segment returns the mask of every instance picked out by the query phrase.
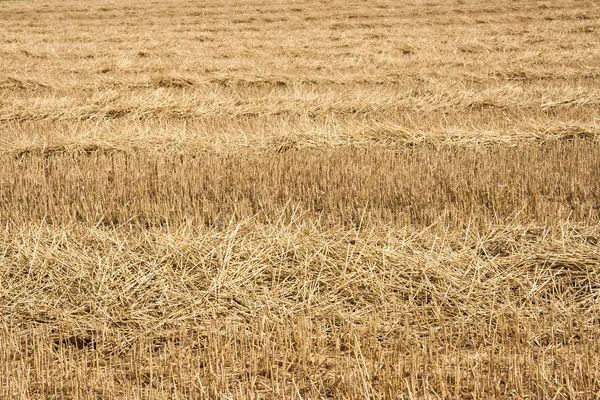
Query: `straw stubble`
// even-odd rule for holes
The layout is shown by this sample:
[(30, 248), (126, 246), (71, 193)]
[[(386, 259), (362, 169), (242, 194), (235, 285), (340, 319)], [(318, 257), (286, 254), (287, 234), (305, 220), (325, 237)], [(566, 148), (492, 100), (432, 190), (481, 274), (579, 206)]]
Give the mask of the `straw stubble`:
[(527, 1), (410, 3), (406, 2), (215, 2), (182, 2), (0, 2), (0, 302), (0, 397), (5, 398), (552, 398), (591, 398), (599, 396), (600, 192), (598, 5), (593, 2), (533, 3)]

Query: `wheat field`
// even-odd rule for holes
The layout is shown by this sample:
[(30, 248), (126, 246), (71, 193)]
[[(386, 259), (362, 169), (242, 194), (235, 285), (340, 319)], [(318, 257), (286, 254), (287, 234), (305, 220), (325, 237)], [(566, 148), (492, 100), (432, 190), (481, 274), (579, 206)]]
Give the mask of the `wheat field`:
[(591, 0), (289, 1), (264, 0), (152, 1), (4, 1), (0, 1), (0, 399), (592, 399), (600, 396), (600, 4)]

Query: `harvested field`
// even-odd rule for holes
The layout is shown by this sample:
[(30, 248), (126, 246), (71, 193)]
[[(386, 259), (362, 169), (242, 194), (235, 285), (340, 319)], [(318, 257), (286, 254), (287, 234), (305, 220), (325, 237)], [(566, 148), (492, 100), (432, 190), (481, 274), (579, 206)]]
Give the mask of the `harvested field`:
[(0, 399), (320, 399), (454, 399), (473, 398), (586, 399), (600, 397), (600, 5), (593, 1), (311, 1), (95, 1), (0, 1)]

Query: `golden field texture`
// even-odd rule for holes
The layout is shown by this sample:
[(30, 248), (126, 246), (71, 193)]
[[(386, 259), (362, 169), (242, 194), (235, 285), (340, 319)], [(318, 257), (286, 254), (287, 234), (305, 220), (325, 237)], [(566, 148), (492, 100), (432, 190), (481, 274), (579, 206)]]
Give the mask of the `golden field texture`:
[(168, 1), (138, 2), (128, 1), (0, 1), (0, 399), (489, 399), (587, 399), (600, 397), (600, 4), (594, 1), (311, 1)]

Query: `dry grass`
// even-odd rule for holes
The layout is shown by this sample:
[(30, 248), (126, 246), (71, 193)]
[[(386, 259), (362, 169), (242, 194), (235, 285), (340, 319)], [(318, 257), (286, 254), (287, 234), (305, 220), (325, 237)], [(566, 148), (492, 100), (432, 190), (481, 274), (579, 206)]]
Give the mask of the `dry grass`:
[(0, 2), (0, 398), (30, 399), (195, 398), (236, 399), (281, 398), (474, 398), (592, 398), (600, 396), (600, 35), (600, 7), (593, 1), (322, 2), (222, 1), (203, 2)]

